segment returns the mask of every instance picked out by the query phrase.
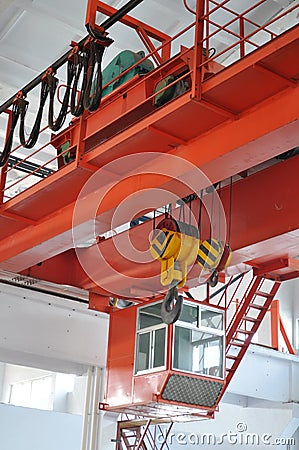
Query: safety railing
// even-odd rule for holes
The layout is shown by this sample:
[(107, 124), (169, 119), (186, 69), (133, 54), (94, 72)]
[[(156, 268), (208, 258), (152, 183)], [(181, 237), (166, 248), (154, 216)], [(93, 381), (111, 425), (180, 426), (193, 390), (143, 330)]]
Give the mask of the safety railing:
[[(51, 91), (52, 99), (52, 130), (56, 133), (59, 129), (54, 113), (55, 108), (63, 108), (65, 115), (60, 130), (68, 129), (78, 125), (80, 119), (71, 114), (76, 110), (75, 116), (83, 116), (83, 121), (122, 96), (128, 95), (138, 84), (151, 79), (155, 81), (158, 73), (169, 75), (177, 60), (182, 61), (192, 48), (200, 50), (193, 52), (193, 60), (170, 84), (150, 93), (134, 107), (138, 108), (149, 101), (153, 102), (157, 95), (180, 82), (187, 82), (193, 97), (200, 101), (201, 89), (197, 87), (204, 81), (203, 71), (209, 64), (217, 63), (217, 72), (245, 57), (297, 23), (296, 15), (299, 7), (298, 2), (293, 2), (283, 9), (273, 9), (273, 3), (269, 0), (257, 0), (236, 5), (232, 0), (196, 0), (196, 10), (192, 10), (187, 0), (181, 0), (186, 8), (186, 17), (185, 26), (169, 39), (165, 33), (156, 31), (161, 38), (158, 46), (154, 47), (149, 38), (154, 29), (133, 19), (134, 28), (140, 37), (147, 54), (107, 83), (101, 90), (114, 85), (140, 64), (148, 60), (152, 62), (154, 69), (132, 83), (125, 83), (111, 95), (105, 96), (100, 106), (99, 100), (92, 106), (97, 94), (91, 91), (92, 78), (87, 80), (82, 73), (87, 73), (87, 66), (90, 62), (90, 39), (93, 44), (99, 46), (93, 56), (101, 67), (101, 54), (107, 43), (105, 33), (102, 42), (95, 38), (87, 38), (79, 43), (72, 43), (72, 50), (58, 60), (46, 71), (0, 107), (0, 111), (11, 116), (7, 125), (6, 144), (9, 137), (12, 141), (8, 156), (2, 165), (0, 184), (0, 203), (5, 202), (42, 179), (49, 176), (76, 158), (80, 142), (76, 142), (71, 148), (56, 148), (46, 120), (42, 116), (36, 122), (41, 128), (38, 133), (48, 138), (41, 146), (33, 145), (30, 154), (17, 142), (14, 131), (20, 116), (23, 122), (30, 107), (25, 99), (30, 91), (40, 85)], [(106, 22), (110, 25), (114, 13), (113, 9), (102, 2), (98, 2), (104, 13), (112, 15)], [(66, 85), (62, 101), (56, 97), (60, 84)], [(84, 83), (89, 84), (89, 93), (85, 99), (85, 107), (82, 102)], [(17, 106), (21, 100), (23, 109), (16, 114)], [(271, 18), (263, 20), (263, 16), (268, 16), (267, 10), (271, 10)], [(69, 76), (70, 67), (74, 72), (71, 82)], [(99, 74), (94, 76), (99, 87)], [(74, 154), (72, 158), (68, 158), (71, 149)], [(42, 115), (42, 110), (40, 106), (38, 114)], [(130, 26), (127, 20), (123, 26)], [(58, 84), (57, 73), (61, 80)], [(47, 100), (41, 98), (41, 104)], [(178, 47), (182, 50), (177, 54)], [(63, 164), (58, 163), (63, 160)]]

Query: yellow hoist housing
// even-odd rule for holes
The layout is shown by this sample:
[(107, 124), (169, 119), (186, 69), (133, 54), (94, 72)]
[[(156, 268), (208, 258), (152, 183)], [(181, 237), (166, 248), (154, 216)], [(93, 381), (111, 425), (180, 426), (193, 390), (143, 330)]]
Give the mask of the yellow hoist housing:
[(153, 258), (161, 261), (161, 284), (164, 286), (174, 283), (179, 287), (183, 287), (186, 281), (188, 267), (192, 265), (196, 259), (199, 246), (199, 234), (198, 230), (195, 226), (187, 224), (183, 222), (177, 221), (172, 218), (167, 218), (158, 224), (150, 245), (150, 251)]
[(181, 288), (185, 285), (187, 276), (188, 268), (196, 262), (199, 266), (212, 272), (218, 269), (223, 270), (229, 262), (231, 257), (231, 252), (228, 246), (214, 237), (200, 242), (198, 228), (192, 225), (181, 222), (169, 217), (160, 222), (154, 232), (150, 245), (150, 251), (153, 258), (161, 262), (161, 274), (160, 281), (163, 286), (174, 285)]

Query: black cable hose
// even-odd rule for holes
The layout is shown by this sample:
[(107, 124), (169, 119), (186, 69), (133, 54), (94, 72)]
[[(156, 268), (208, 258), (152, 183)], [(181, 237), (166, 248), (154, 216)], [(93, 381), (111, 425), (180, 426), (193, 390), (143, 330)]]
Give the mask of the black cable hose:
[(65, 121), (68, 112), (70, 95), (71, 91), (71, 87), (74, 76), (74, 68), (72, 60), (68, 60), (67, 71), (67, 85), (62, 104), (60, 111), (56, 120), (54, 120), (54, 100), (56, 91), (58, 84), (58, 79), (52, 74), (48, 75), (47, 79), (49, 84), (49, 90), (50, 98), (48, 116), (48, 125), (51, 130), (55, 132), (59, 130), (63, 125)]
[(14, 103), (12, 109), (12, 119), (10, 129), (5, 143), (4, 148), (0, 156), (0, 167), (3, 167), (7, 162), (8, 161), (12, 146), (13, 142), (13, 139), (14, 131), (18, 121), (20, 113), (19, 106), (17, 103)]
[[(71, 113), (73, 116), (77, 117), (81, 116), (84, 110), (84, 106), (83, 101), (84, 97), (84, 93), (86, 89), (87, 79), (87, 75), (88, 63), (89, 55), (85, 49), (74, 55), (73, 63), (74, 65), (74, 80), (71, 93), (70, 107)], [(81, 91), (78, 97), (77, 93), (78, 89), (78, 85), (82, 70), (83, 70), (83, 78), (81, 87)]]
[[(122, 17), (127, 14), (144, 1), (142, 0), (131, 0), (122, 7), (114, 14), (106, 19), (100, 26), (106, 31), (112, 26), (121, 20)], [(40, 83), (44, 75), (45, 70), (20, 90), (26, 94), (29, 92)], [(52, 64), (51, 65), (54, 72), (62, 66), (66, 63), (70, 55), (71, 51), (68, 51)], [(0, 106), (0, 114), (11, 106), (15, 100), (16, 95), (14, 95)], [(81, 45), (85, 43), (88, 36), (86, 36), (79, 41), (78, 45)]]
[(231, 285), (237, 281), (242, 277), (243, 277), (244, 273), (241, 273), (239, 274), (229, 282), (223, 286), (215, 292), (212, 294), (211, 294), (209, 298), (211, 299), (216, 296), (227, 288)]
[(40, 102), (38, 111), (37, 116), (28, 140), (26, 140), (24, 131), (25, 125), (25, 118), (28, 107), (28, 102), (23, 98), (19, 98), (18, 101), (20, 112), (20, 121), (19, 136), (21, 145), (25, 148), (29, 149), (34, 147), (38, 139), (40, 130), (41, 122), (43, 114), (43, 110), (49, 93), (49, 86), (47, 82), (43, 80), (41, 84), (40, 98)]
[[(87, 78), (86, 85), (84, 93), (82, 93), (83, 97), (83, 101), (84, 109), (90, 112), (95, 111), (100, 105), (101, 100), (102, 96), (102, 59), (105, 47), (101, 44), (98, 44), (94, 42), (90, 42), (90, 51), (88, 61)], [(94, 72), (96, 73), (94, 78)]]

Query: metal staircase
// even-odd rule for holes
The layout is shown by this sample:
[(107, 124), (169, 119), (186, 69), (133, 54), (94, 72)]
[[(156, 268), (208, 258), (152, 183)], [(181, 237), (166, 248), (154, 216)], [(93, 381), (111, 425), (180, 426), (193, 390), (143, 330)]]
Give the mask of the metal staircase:
[[(154, 419), (144, 420), (137, 417), (133, 420), (120, 420), (118, 423), (116, 445), (116, 450), (170, 450), (167, 440), (173, 423), (167, 423), (163, 430), (158, 421)], [(157, 439), (157, 432), (160, 436), (160, 440)]]
[(261, 276), (255, 276), (252, 280), (237, 308), (235, 313), (232, 318), (229, 325), (226, 336), (226, 388), (237, 369), (253, 338), (268, 310), (281, 284), (277, 281), (267, 280)]

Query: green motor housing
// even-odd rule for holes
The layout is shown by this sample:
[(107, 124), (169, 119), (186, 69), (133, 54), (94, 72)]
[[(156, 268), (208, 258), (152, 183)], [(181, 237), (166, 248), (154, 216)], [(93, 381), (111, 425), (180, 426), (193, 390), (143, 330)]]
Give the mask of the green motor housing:
[[(128, 50), (124, 50), (117, 55), (107, 66), (103, 71), (102, 76), (102, 85), (104, 86), (120, 74), (128, 69), (143, 58), (144, 58), (145, 54), (143, 51), (135, 52)], [(140, 75), (145, 74), (149, 72), (154, 69), (154, 64), (148, 59), (143, 61), (139, 64), (130, 70), (125, 74), (105, 88), (103, 90), (103, 96), (108, 94), (127, 81), (136, 75)]]
[(189, 87), (189, 84), (187, 80), (180, 80), (175, 83), (176, 77), (173, 75), (169, 75), (158, 82), (154, 90), (156, 94), (154, 98), (154, 106), (159, 107), (165, 104), (187, 91)]

